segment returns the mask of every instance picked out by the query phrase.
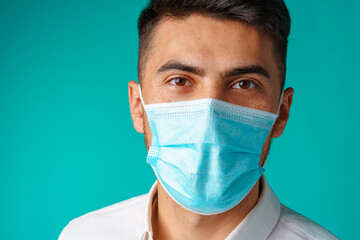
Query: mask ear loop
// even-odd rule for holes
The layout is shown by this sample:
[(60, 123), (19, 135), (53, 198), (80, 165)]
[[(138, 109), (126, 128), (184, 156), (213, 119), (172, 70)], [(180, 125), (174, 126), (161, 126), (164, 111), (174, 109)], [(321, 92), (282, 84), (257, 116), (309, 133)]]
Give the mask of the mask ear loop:
[(145, 105), (142, 97), (142, 93), (141, 88), (139, 83), (138, 88), (139, 86), (140, 99), (143, 106), (145, 109)]
[(279, 115), (279, 113), (282, 101), (283, 97), (284, 91), (282, 91), (280, 99), (277, 110), (277, 113), (275, 114)]
[[(278, 106), (276, 115), (279, 116), (280, 107), (282, 102), (283, 96), (284, 91), (282, 91), (280, 99)], [(263, 166), (260, 166), (265, 169), (265, 166), (268, 160), (266, 159), (268, 158), (266, 158), (263, 164)]]

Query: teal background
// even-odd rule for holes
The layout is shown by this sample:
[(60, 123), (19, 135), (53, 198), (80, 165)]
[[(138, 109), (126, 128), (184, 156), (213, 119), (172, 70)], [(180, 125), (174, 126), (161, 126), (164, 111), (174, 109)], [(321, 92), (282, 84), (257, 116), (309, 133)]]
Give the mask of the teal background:
[[(86, 213), (147, 192), (155, 179), (151, 169), (145, 162), (146, 151), (143, 142), (143, 136), (133, 129), (128, 107), (127, 84), (129, 80), (137, 80), (137, 40), (136, 20), (146, 1), (87, 1), (81, 0), (63, 1), (17, 1), (1, 0), (0, 9), (0, 239), (34, 239), (41, 240), (56, 239), (67, 223), (72, 219)], [(266, 167), (266, 175), (275, 192), (284, 204), (319, 223), (343, 239), (360, 239), (359, 223), (360, 181), (360, 106), (360, 62), (359, 1), (336, 1), (288, 0), (287, 2), (292, 18), (292, 31), (289, 41), (287, 84), (295, 89), (291, 118), (282, 137), (273, 141), (272, 148)]]

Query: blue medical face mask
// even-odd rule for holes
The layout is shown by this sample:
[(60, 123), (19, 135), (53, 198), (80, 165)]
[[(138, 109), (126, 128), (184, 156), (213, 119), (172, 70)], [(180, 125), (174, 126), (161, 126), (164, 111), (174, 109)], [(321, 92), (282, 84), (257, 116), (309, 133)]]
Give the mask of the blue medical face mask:
[(196, 213), (204, 215), (210, 215), (224, 212), (232, 208), (242, 201), (262, 175), (264, 170), (259, 164), (262, 148), (278, 115), (232, 104), (215, 99), (203, 99), (188, 101), (153, 104), (145, 105), (141, 97), (142, 103), (146, 112), (151, 130), (152, 136), (151, 146), (148, 152), (147, 161), (152, 167), (160, 183), (172, 199), (184, 208)]

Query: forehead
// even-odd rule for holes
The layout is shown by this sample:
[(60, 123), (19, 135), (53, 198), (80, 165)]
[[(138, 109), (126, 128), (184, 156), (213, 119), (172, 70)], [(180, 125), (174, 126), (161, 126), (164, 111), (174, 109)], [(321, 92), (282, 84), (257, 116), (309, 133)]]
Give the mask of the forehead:
[(153, 33), (149, 55), (147, 63), (146, 72), (156, 71), (159, 66), (165, 62), (171, 60), (180, 60), (213, 71), (221, 71), (224, 69), (234, 67), (234, 65), (261, 65), (268, 69), (272, 78), (278, 78), (278, 71), (274, 55), (272, 42), (268, 35), (249, 25), (238, 21), (228, 20), (221, 20), (206, 16), (198, 15), (192, 15), (186, 18), (163, 18), (156, 27)]

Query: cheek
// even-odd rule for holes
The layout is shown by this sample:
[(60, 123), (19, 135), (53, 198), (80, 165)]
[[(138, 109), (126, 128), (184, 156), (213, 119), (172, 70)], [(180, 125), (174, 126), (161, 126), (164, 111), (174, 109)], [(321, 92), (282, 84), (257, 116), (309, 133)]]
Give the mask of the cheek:
[(274, 113), (276, 112), (278, 103), (277, 102), (278, 96), (274, 89), (270, 86), (264, 86), (262, 89), (253, 94), (248, 96), (246, 100), (249, 107), (252, 108), (268, 112), (272, 112)]
[(264, 96), (265, 94), (262, 96), (260, 96), (253, 99), (253, 100), (249, 102), (250, 107), (256, 109), (268, 112), (276, 113), (277, 109), (277, 104), (275, 98), (271, 96)]
[(271, 112), (273, 110), (271, 104), (270, 104), (267, 102), (263, 101), (263, 102), (252, 103), (254, 104), (250, 107), (252, 108), (264, 111)]

